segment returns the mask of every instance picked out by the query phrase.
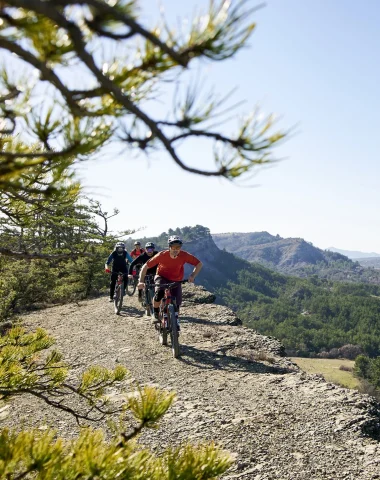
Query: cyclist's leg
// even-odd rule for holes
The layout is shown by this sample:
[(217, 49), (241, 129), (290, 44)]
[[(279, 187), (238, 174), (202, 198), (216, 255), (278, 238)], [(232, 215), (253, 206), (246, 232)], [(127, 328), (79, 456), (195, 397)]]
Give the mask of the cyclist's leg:
[(180, 306), (182, 302), (182, 286), (183, 285), (179, 284), (174, 288), (172, 289), (172, 293), (176, 300), (175, 311), (176, 309), (177, 326), (179, 332), (180, 330), (180, 326), (178, 318)]
[(155, 293), (153, 305), (154, 309), (154, 319), (158, 321), (159, 308), (161, 301), (164, 296), (164, 289), (160, 288), (160, 285), (164, 284), (169, 283), (169, 281), (163, 277), (157, 275), (154, 277), (154, 281), (156, 285), (155, 288)]
[(117, 274), (116, 272), (112, 272), (111, 274), (110, 287), (110, 300), (113, 300), (115, 288), (117, 278)]
[(124, 285), (124, 291), (126, 291), (128, 282), (128, 273), (124, 273), (123, 277)]

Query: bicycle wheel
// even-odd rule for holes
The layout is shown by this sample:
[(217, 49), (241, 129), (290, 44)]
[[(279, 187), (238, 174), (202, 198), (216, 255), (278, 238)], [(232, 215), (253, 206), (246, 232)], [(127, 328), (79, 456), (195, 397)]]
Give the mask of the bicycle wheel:
[(146, 316), (150, 317), (152, 313), (151, 308), (151, 302), (150, 291), (149, 289), (145, 291), (145, 310)]
[(124, 290), (122, 285), (118, 285), (116, 288), (115, 302), (115, 314), (119, 314), (121, 310), (123, 302), (123, 290)]
[(128, 278), (127, 286), (126, 291), (126, 293), (130, 296), (131, 296), (135, 293), (136, 289), (137, 283), (133, 278)]
[(162, 322), (163, 316), (163, 312), (164, 311), (160, 310), (159, 319), (160, 317), (159, 330), (159, 338), (160, 344), (166, 346), (167, 344), (167, 329), (165, 326), (164, 327)]
[(171, 342), (172, 352), (174, 358), (178, 358), (180, 355), (180, 350), (178, 332), (177, 320), (176, 318), (174, 305), (169, 305), (168, 310), (168, 319), (170, 327)]

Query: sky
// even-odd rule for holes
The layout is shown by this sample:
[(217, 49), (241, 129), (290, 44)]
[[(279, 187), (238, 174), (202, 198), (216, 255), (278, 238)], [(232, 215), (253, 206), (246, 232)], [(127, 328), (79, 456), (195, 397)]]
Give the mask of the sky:
[[(259, 169), (249, 188), (236, 185), (225, 180), (202, 177), (182, 171), (164, 152), (149, 157), (137, 157), (130, 152), (117, 150), (106, 152), (97, 160), (82, 164), (78, 171), (88, 194), (100, 200), (106, 209), (119, 208), (120, 214), (109, 222), (112, 230), (121, 230), (145, 227), (137, 236), (153, 236), (178, 226), (201, 224), (209, 228), (212, 233), (265, 231), (285, 237), (301, 237), (320, 248), (334, 247), (367, 252), (380, 252), (380, 159), (378, 142), (380, 122), (380, 65), (378, 59), (380, 48), (380, 2), (373, 0), (271, 0), (252, 17), (258, 26), (249, 41), (250, 47), (240, 52), (234, 59), (218, 63), (202, 63), (200, 69), (205, 89), (225, 94), (235, 87), (236, 91), (231, 97), (231, 104), (244, 100), (236, 111), (236, 118), (246, 114), (258, 106), (264, 114), (274, 113), (280, 118), (278, 127), (295, 129), (289, 139), (274, 150), (275, 156), (281, 160), (269, 168)], [(169, 24), (178, 24), (179, 19), (192, 18), (194, 12), (207, 10), (208, 1), (141, 0), (142, 23), (147, 26), (155, 24), (163, 7)], [(189, 148), (179, 151), (188, 164), (199, 166), (209, 163), (209, 154), (202, 142), (193, 142)], [(170, 107), (171, 99), (164, 99), (158, 108)], [(253, 7), (259, 3), (248, 0)]]

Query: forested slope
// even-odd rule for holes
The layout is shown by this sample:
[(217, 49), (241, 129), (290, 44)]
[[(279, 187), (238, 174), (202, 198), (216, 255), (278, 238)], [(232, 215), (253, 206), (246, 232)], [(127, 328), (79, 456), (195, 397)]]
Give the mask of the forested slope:
[(261, 333), (279, 338), (285, 345), (289, 352), (299, 355), (320, 354), (350, 344), (358, 345), (368, 355), (378, 355), (380, 351), (380, 286), (366, 283), (350, 283), (336, 282), (314, 275), (310, 278), (300, 278), (281, 274), (256, 263), (250, 263), (217, 247), (208, 229), (201, 226), (174, 229), (153, 239), (159, 245), (164, 249), (168, 233), (181, 235), (185, 241), (184, 249), (198, 256), (204, 263), (204, 267), (198, 278), (200, 283), (217, 294), (217, 301), (233, 308), (246, 325), (256, 329)]

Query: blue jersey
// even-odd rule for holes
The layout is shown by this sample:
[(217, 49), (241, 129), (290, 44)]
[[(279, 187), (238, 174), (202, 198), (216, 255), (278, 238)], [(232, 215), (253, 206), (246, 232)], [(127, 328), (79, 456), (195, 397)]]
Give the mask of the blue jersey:
[(128, 272), (127, 265), (126, 261), (128, 260), (130, 263), (134, 260), (132, 258), (127, 251), (124, 251), (122, 255), (118, 255), (116, 251), (113, 251), (108, 258), (106, 264), (109, 265), (112, 263), (112, 272), (119, 272), (126, 273)]

